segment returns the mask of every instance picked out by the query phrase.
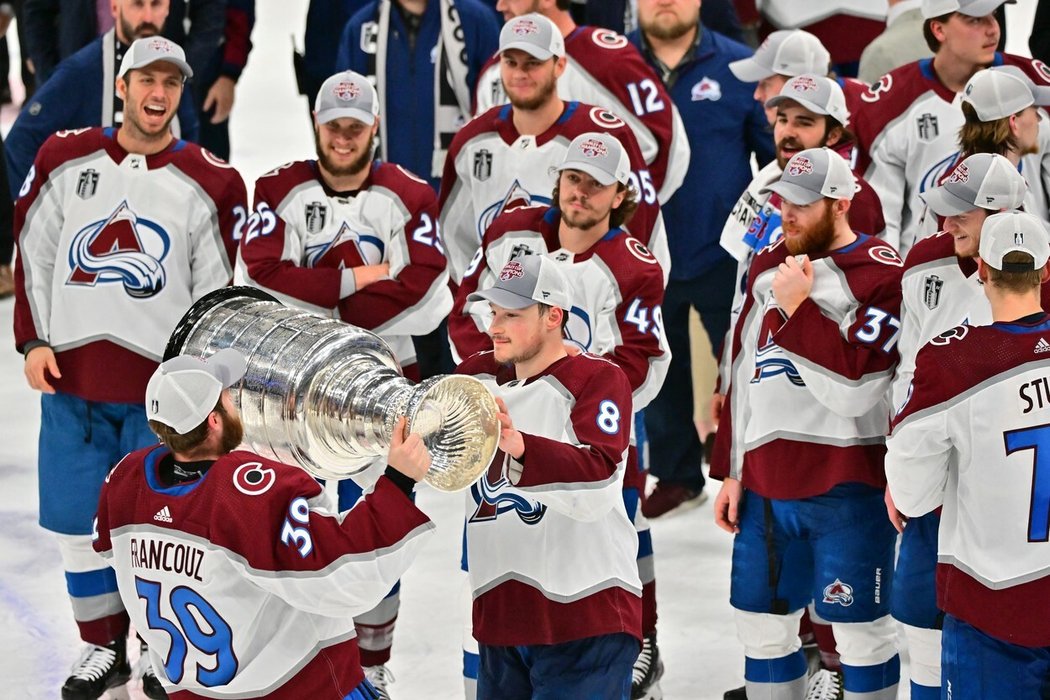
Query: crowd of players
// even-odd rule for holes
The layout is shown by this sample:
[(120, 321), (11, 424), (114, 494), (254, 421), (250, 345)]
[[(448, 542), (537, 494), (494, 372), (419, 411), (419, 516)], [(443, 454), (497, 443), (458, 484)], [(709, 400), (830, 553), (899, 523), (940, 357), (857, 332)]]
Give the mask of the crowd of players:
[[(771, 32), (755, 50), (700, 24), (700, 0), (638, 0), (633, 33), (579, 24), (568, 0), (401, 0), (368, 3), (338, 30), (327, 75), (316, 82), (301, 63), (301, 86), (312, 95), (316, 158), (279, 165), (255, 181), (251, 199), (224, 146), (196, 145), (202, 120), (224, 122), (234, 95), (212, 64), (248, 56), (251, 7), (230, 2), (226, 26), (235, 48), (206, 60), (159, 34), (170, 9), (166, 0), (112, 0), (112, 28), (62, 62), (26, 105), (7, 139), (6, 158), (14, 203), (15, 338), (30, 386), (41, 391), (40, 524), (57, 535), (75, 621), (87, 646), (62, 689), (63, 700), (94, 699), (132, 677), (127, 648), (133, 625), (142, 656), (135, 673), (148, 697), (386, 698), (401, 576), (433, 527), (411, 498), (430, 461), (425, 443), (398, 423), (388, 456), (362, 477), (339, 482), (335, 500), (301, 471), (237, 449), (243, 430), (229, 392), (246, 370), (236, 351), (160, 362), (169, 333), (192, 302), (232, 281), (379, 333), (412, 379), (453, 371), (478, 376), (500, 400), (500, 453), (465, 498), (463, 566), (470, 582), (463, 670), (467, 698), (660, 698), (654, 546), (647, 520), (704, 502), (703, 459), (722, 485), (714, 504), (716, 524), (734, 534), (731, 600), (745, 654), (744, 685), (726, 698), (897, 697), (901, 647), (909, 652), (911, 697), (1039, 698), (1050, 688), (1048, 493), (1040, 457), (1050, 390), (1044, 371), (1050, 323), (1040, 296), (1050, 254), (1050, 69), (1040, 61), (999, 53), (1001, 0), (906, 0), (892, 5), (889, 28), (864, 51), (860, 71), (922, 40), (930, 56), (879, 69), (869, 84), (843, 76), (855, 57), (835, 55), (842, 42), (792, 27)], [(688, 317), (695, 308), (720, 359), (708, 450), (694, 424)], [(783, 26), (821, 28), (824, 17), (769, 7)], [(80, 102), (67, 99), (75, 84), (99, 86)], [(102, 380), (98, 365), (122, 368)]]

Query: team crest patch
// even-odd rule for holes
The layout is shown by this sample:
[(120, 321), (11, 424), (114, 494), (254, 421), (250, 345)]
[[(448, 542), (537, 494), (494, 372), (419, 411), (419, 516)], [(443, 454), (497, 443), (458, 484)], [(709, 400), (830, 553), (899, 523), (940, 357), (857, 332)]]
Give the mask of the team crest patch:
[(969, 173), (968, 166), (961, 162), (953, 171), (947, 180), (945, 184), (950, 183), (964, 183), (968, 181), (969, 177)]
[(539, 33), (539, 26), (532, 19), (520, 19), (512, 26), (512, 30), (515, 35), (521, 36), (525, 36)]
[(586, 157), (593, 158), (604, 157), (608, 155), (608, 150), (605, 144), (601, 140), (594, 138), (585, 140), (579, 147)]
[(830, 604), (839, 604), (845, 607), (851, 606), (854, 602), (853, 589), (851, 585), (841, 582), (837, 577), (834, 582), (824, 588), (823, 595), (823, 602)]
[(480, 181), (485, 181), (491, 176), (492, 170), (493, 154), (487, 149), (481, 149), (474, 155), (473, 164), (473, 172), (474, 178)]
[(73, 236), (67, 255), (71, 270), (66, 285), (94, 287), (108, 284), (121, 285), (129, 296), (138, 299), (152, 298), (166, 286), (166, 273), (164, 262), (171, 248), (171, 237), (163, 227), (156, 222), (137, 215), (125, 200), (106, 218), (87, 224)]
[(273, 486), (276, 480), (276, 475), (273, 469), (266, 468), (259, 462), (248, 462), (238, 466), (233, 475), (233, 482), (238, 491), (246, 495), (255, 496), (263, 494)]
[(816, 91), (818, 87), (815, 79), (809, 76), (801, 76), (794, 78), (792, 83), (794, 92), (803, 92)]
[(77, 195), (82, 199), (89, 199), (96, 194), (99, 178), (99, 172), (90, 168), (81, 172), (79, 176), (76, 191)]
[(792, 176), (798, 176), (812, 173), (814, 169), (812, 161), (808, 158), (804, 156), (800, 156), (796, 155), (789, 163), (787, 169), (787, 173)]
[(333, 89), (333, 93), (339, 100), (346, 101), (351, 101), (360, 95), (361, 89), (354, 81), (340, 81)]
[(518, 262), (512, 260), (505, 265), (501, 271), (499, 277), (500, 281), (508, 281), (515, 278), (522, 278), (524, 275), (523, 266)]
[(927, 307), (932, 310), (938, 306), (941, 292), (944, 283), (943, 280), (936, 275), (929, 275), (924, 279), (923, 298), (924, 302)]
[(691, 90), (691, 97), (692, 101), (718, 101), (722, 95), (720, 84), (714, 80), (704, 76), (701, 80), (694, 85)]
[(305, 209), (305, 222), (306, 228), (309, 233), (316, 234), (323, 230), (326, 222), (327, 207), (319, 202), (310, 202)]

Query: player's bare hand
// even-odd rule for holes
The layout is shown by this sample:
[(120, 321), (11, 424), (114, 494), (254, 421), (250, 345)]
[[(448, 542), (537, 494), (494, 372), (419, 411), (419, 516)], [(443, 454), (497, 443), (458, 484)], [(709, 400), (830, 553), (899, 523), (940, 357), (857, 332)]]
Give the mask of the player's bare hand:
[(505, 403), (500, 397), (496, 399), (499, 411), (497, 415), (501, 425), (501, 431), (499, 443), (499, 447), (502, 451), (515, 459), (519, 459), (523, 456), (525, 449), (523, 437), (521, 433), (515, 429)]
[(395, 425), (387, 460), (388, 464), (396, 470), (418, 482), (424, 478), (431, 465), (431, 457), (420, 435), (415, 433), (409, 433), (406, 419), (403, 415)]
[(802, 302), (809, 297), (813, 283), (813, 266), (807, 255), (800, 256), (789, 256), (779, 265), (772, 282), (772, 292), (777, 303), (784, 312), (790, 317)]
[(716, 392), (711, 397), (709, 405), (709, 415), (715, 429), (717, 429), (719, 422), (725, 398), (724, 395)]
[(725, 531), (735, 534), (739, 532), (739, 508), (743, 493), (743, 489), (739, 480), (726, 477), (714, 503), (714, 512), (716, 524)]
[(389, 278), (389, 263), (384, 262), (379, 264), (358, 266), (353, 268), (353, 272), (355, 280), (356, 289), (360, 290), (376, 282)]
[(899, 534), (902, 533), (907, 522), (908, 518), (901, 513), (896, 507), (889, 488), (887, 487), (885, 491), (885, 503), (889, 519)]
[(48, 374), (57, 379), (63, 377), (58, 367), (54, 352), (50, 347), (42, 345), (31, 349), (25, 358), (24, 371), (28, 383), (31, 388), (49, 394), (54, 394), (55, 390), (48, 380)]
[(221, 76), (213, 83), (206, 96), (202, 106), (204, 112), (208, 112), (214, 105), (214, 112), (210, 119), (210, 123), (218, 124), (228, 119), (234, 102), (235, 81), (227, 76)]

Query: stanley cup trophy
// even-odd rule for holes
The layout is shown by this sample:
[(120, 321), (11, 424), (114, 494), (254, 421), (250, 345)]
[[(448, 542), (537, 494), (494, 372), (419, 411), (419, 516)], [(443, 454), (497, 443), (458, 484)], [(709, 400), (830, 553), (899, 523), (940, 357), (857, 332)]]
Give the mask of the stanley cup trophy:
[(377, 335), (349, 324), (283, 305), (264, 291), (248, 287), (230, 287), (212, 292), (195, 303), (180, 321), (167, 344), (165, 359), (184, 354), (205, 358), (226, 346), (239, 350), (247, 360), (247, 371), (241, 382), (230, 389), (241, 416), (245, 440), (256, 453), (302, 467), (318, 478), (342, 479), (365, 470), (378, 457), (386, 456), (398, 417), (406, 415), (409, 430), (422, 436), (433, 460), (425, 480), (440, 491), (457, 491), (469, 487), (487, 468), (496, 451), (500, 433), (496, 402), (490, 392), (473, 377), (448, 375), (430, 378), (416, 385), (405, 379), (391, 351)]

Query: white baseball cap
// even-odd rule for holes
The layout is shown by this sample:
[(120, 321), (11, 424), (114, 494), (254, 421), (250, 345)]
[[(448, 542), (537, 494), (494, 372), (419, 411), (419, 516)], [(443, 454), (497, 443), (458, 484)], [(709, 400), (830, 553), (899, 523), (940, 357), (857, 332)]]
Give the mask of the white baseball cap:
[(318, 124), (324, 124), (339, 118), (351, 118), (356, 119), (368, 125), (374, 124), (379, 111), (379, 105), (377, 93), (374, 87), (366, 77), (353, 71), (343, 71), (326, 79), (317, 93), (314, 109)]
[(545, 61), (555, 56), (560, 57), (565, 55), (564, 39), (554, 22), (540, 13), (530, 13), (513, 18), (505, 23), (499, 34), (499, 53), (510, 49), (522, 50), (537, 59)]
[(179, 45), (161, 36), (139, 38), (133, 42), (124, 55), (119, 68), (118, 77), (123, 78), (128, 71), (142, 68), (158, 61), (165, 61), (173, 64), (178, 67), (184, 78), (192, 78), (193, 72), (186, 60), (185, 52)]
[(557, 167), (557, 171), (570, 170), (578, 170), (586, 173), (594, 178), (604, 187), (616, 182), (627, 184), (630, 174), (630, 165), (627, 153), (617, 138), (609, 134), (600, 132), (586, 132), (573, 139), (567, 150), (562, 164)]
[(527, 254), (508, 261), (500, 271), (495, 284), (486, 290), (473, 293), (467, 296), (469, 302), (486, 301), (506, 309), (522, 309), (537, 303), (541, 303), (567, 310), (572, 309), (569, 281), (557, 263), (544, 255)]
[(857, 189), (856, 180), (845, 159), (835, 151), (823, 147), (803, 150), (797, 153), (789, 160), (779, 181), (761, 189), (759, 193), (775, 192), (784, 199), (796, 205), (808, 205), (823, 197), (835, 199), (852, 199)]
[(981, 153), (971, 155), (957, 165), (948, 178), (939, 186), (919, 194), (934, 213), (940, 216), (954, 216), (980, 208), (996, 211), (1007, 209), (1015, 209), (1021, 205), (1028, 190), (1028, 184), (1017, 168), (1006, 157), (996, 154)]
[(1001, 5), (1014, 2), (1014, 0), (923, 0), (921, 8), (923, 19), (931, 19), (955, 12), (974, 17), (983, 17), (995, 11)]
[(162, 363), (153, 374), (147, 385), (145, 402), (147, 419), (165, 424), (180, 434), (186, 434), (202, 423), (215, 408), (222, 391), (240, 381), (246, 370), (246, 360), (240, 352), (230, 347), (218, 351), (206, 360), (191, 355), (180, 355)]
[[(1050, 233), (1042, 220), (1028, 213), (1017, 211), (997, 213), (987, 218), (982, 226), (979, 253), (980, 259), (996, 270), (1011, 272), (1024, 272), (1042, 268), (1050, 258)], [(1034, 264), (1005, 263), (1004, 259), (1007, 254), (1014, 251), (1027, 253), (1032, 256)]]
[(736, 77), (743, 82), (756, 82), (776, 74), (787, 76), (796, 76), (804, 74), (813, 74), (826, 75), (829, 69), (831, 58), (827, 50), (815, 35), (800, 29), (775, 31), (768, 35), (753, 56), (729, 63), (729, 68)]
[(770, 108), (787, 101), (794, 101), (809, 111), (818, 114), (830, 116), (844, 126), (848, 125), (850, 116), (841, 86), (834, 80), (821, 75), (804, 74), (792, 78), (785, 83), (779, 94), (766, 101), (765, 107)]
[(999, 66), (981, 70), (974, 74), (965, 86), (961, 99), (971, 105), (982, 123), (1009, 117), (1032, 105), (1046, 106), (1050, 104), (1050, 87), (1036, 85), (1018, 66)]

